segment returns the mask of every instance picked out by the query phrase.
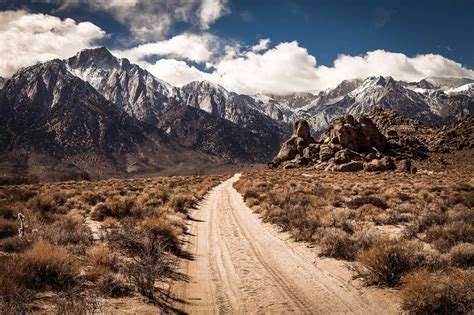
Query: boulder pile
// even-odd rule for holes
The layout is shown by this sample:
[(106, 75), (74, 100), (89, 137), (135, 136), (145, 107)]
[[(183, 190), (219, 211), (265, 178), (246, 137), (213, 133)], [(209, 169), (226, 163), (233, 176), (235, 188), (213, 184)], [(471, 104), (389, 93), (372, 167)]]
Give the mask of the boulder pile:
[(298, 120), (294, 124), (292, 137), (283, 144), (279, 153), (269, 165), (274, 168), (281, 166), (285, 168), (308, 167), (313, 169), (333, 171), (352, 172), (364, 170), (368, 172), (398, 170), (406, 172), (416, 172), (410, 160), (401, 155), (393, 156), (388, 150), (387, 137), (381, 133), (374, 122), (366, 116), (361, 116), (356, 119), (350, 114), (333, 121), (328, 130), (322, 134), (317, 142), (310, 134), (310, 126), (306, 120)]

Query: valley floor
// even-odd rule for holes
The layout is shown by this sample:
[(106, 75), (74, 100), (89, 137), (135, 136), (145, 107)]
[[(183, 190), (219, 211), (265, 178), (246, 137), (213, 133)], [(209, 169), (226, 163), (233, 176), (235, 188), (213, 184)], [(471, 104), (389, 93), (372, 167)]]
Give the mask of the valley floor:
[(240, 194), (233, 188), (233, 184), (240, 178), (240, 173), (214, 188), (199, 208), (193, 213), (186, 238), (187, 250), (193, 255), (193, 259), (184, 261), (181, 272), (190, 276), (189, 282), (180, 282), (174, 290), (180, 303), (175, 307), (190, 313), (319, 313), (394, 314), (399, 312), (396, 294), (390, 290), (379, 290), (362, 287), (360, 283), (351, 280), (352, 273), (343, 262), (329, 258), (319, 258), (316, 249), (290, 239), (288, 234), (278, 232), (272, 225), (263, 223), (244, 203)]

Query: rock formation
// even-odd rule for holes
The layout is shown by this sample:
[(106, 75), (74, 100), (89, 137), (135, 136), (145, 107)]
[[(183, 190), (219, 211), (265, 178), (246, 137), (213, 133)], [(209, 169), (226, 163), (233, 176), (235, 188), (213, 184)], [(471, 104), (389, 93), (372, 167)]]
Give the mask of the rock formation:
[(368, 116), (377, 126), (380, 131), (386, 135), (388, 150), (393, 154), (400, 155), (404, 155), (413, 159), (426, 158), (428, 152), (438, 152), (445, 153), (457, 150), (468, 149), (474, 148), (474, 115), (468, 115), (452, 125), (447, 125), (442, 128), (435, 126), (428, 126), (416, 120), (402, 116), (394, 110), (375, 108)]
[[(402, 155), (392, 156), (386, 136), (380, 132), (375, 123), (369, 117), (361, 116), (356, 119), (350, 114), (333, 121), (328, 130), (321, 135), (317, 142), (311, 137), (309, 124), (304, 120), (299, 120), (294, 123), (293, 134), (291, 138), (284, 143), (279, 153), (272, 161), (271, 166), (276, 167), (292, 168), (306, 166), (314, 169), (347, 172), (359, 171), (363, 170), (368, 172), (397, 170), (407, 172), (412, 172), (411, 161)], [(387, 137), (396, 137), (395, 133), (389, 132)]]

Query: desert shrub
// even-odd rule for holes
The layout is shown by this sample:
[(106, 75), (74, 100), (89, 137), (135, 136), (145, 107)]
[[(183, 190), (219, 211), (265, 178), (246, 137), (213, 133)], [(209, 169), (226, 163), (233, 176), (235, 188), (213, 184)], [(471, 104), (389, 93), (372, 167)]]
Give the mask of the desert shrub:
[(37, 192), (33, 189), (25, 187), (9, 187), (4, 189), (4, 192), (7, 198), (7, 200), (12, 201), (26, 201), (28, 200), (37, 194)]
[(99, 245), (88, 248), (86, 254), (87, 260), (91, 266), (91, 269), (88, 270), (87, 273), (88, 278), (95, 280), (99, 279), (110, 274), (110, 273), (118, 271), (118, 260), (116, 255), (112, 252), (110, 248), (104, 245)]
[(17, 233), (17, 229), (16, 222), (14, 221), (4, 219), (0, 218), (0, 239), (2, 239), (13, 236)]
[(474, 189), (471, 185), (469, 189), (470, 190), (463, 190), (456, 192), (450, 194), (448, 199), (446, 202), (448, 206), (449, 207), (453, 206), (457, 204), (461, 204), (469, 208), (473, 208), (474, 206)]
[(100, 202), (104, 202), (106, 199), (104, 195), (102, 194), (89, 191), (87, 191), (82, 193), (81, 198), (83, 201), (93, 206)]
[(364, 204), (356, 209), (356, 211), (358, 218), (369, 218), (380, 214), (384, 210), (370, 203), (366, 203), (368, 204)]
[(54, 314), (102, 314), (102, 302), (96, 294), (92, 292), (80, 292), (83, 290), (77, 289), (74, 289), (59, 293), (57, 297), (55, 297), (54, 302)]
[(196, 202), (195, 198), (194, 197), (191, 193), (182, 191), (176, 193), (171, 196), (170, 201), (172, 208), (178, 212), (186, 212), (186, 210), (191, 208), (195, 206)]
[(31, 244), (29, 240), (24, 238), (20, 239), (17, 235), (9, 237), (2, 239), (0, 239), (0, 251), (6, 252), (9, 253), (16, 253), (21, 252), (27, 249)]
[(13, 220), (17, 219), (18, 210), (17, 212), (17, 210), (12, 208), (13, 207), (1, 207), (0, 210), (0, 218), (2, 218), (8, 220)]
[(474, 226), (468, 223), (458, 221), (441, 226), (433, 226), (426, 231), (426, 241), (431, 243), (435, 247), (442, 252), (447, 252), (450, 248), (459, 243), (474, 243)]
[(409, 275), (405, 276), (403, 280), (402, 301), (402, 306), (404, 310), (411, 314), (467, 314), (471, 312), (474, 306), (474, 296), (473, 292), (474, 284), (474, 277), (472, 272), (464, 271), (457, 269), (453, 269), (446, 272), (432, 274), (425, 270), (421, 270)]
[(425, 231), (429, 228), (435, 225), (442, 225), (446, 222), (447, 218), (446, 213), (442, 212), (438, 209), (430, 209), (422, 212), (422, 214), (417, 216), (417, 218), (407, 226), (406, 230), (406, 234), (410, 236), (414, 236), (419, 233), (421, 233)]
[(99, 291), (103, 296), (115, 298), (129, 296), (132, 294), (132, 288), (124, 281), (114, 274), (108, 274), (98, 280), (97, 287)]
[(447, 220), (448, 222), (452, 222), (461, 221), (469, 224), (474, 225), (474, 212), (473, 208), (469, 208), (463, 205), (458, 204), (451, 208), (447, 211)]
[(341, 259), (349, 260), (350, 261), (354, 259), (357, 249), (357, 245), (355, 240), (353, 240), (349, 234), (339, 229), (335, 228), (326, 228), (321, 232), (322, 236), (320, 243), (321, 254), (325, 256)]
[(383, 240), (375, 243), (372, 247), (365, 251), (360, 252), (357, 256), (357, 260), (363, 267), (358, 270), (359, 274), (368, 285), (379, 285), (391, 287), (398, 286), (402, 276), (414, 270), (422, 264), (423, 260), (423, 254), (421, 245), (417, 243), (406, 241)]
[(460, 243), (451, 248), (449, 252), (449, 257), (452, 265), (462, 267), (466, 267), (466, 268), (474, 266), (474, 244), (468, 243)]
[(56, 211), (57, 206), (55, 198), (52, 194), (44, 193), (43, 194), (37, 195), (29, 200), (28, 203), (28, 207), (33, 210), (38, 211), (42, 214), (46, 214), (53, 213)]
[(126, 216), (132, 215), (136, 215), (140, 213), (139, 209), (138, 209), (134, 199), (127, 196), (112, 196), (103, 203), (99, 203), (92, 209), (91, 213), (91, 217), (95, 220), (101, 221), (108, 216), (118, 218), (122, 218)]
[(77, 245), (88, 246), (92, 244), (93, 240), (92, 234), (88, 227), (81, 223), (82, 222), (70, 217), (63, 216), (51, 224), (43, 224), (39, 230), (39, 235), (51, 243), (55, 245), (59, 245), (63, 246), (70, 245)]
[(382, 209), (386, 209), (389, 207), (385, 201), (379, 198), (372, 196), (362, 196), (354, 198), (345, 204), (350, 208), (352, 209), (356, 209), (366, 204), (372, 204), (372, 205)]
[(162, 235), (156, 229), (135, 229), (129, 226), (125, 226), (120, 230), (115, 230), (109, 236), (109, 244), (113, 244), (121, 253), (130, 258), (122, 271), (129, 282), (144, 296), (154, 301), (158, 297), (155, 293), (161, 293), (155, 285), (156, 282), (165, 283), (171, 279), (173, 271), (176, 267), (176, 259), (169, 253), (167, 248), (162, 239)]
[(174, 224), (168, 220), (164, 218), (158, 217), (147, 217), (142, 220), (139, 224), (140, 229), (150, 230), (150, 232), (155, 234), (160, 235), (162, 241), (165, 246), (174, 253), (178, 253), (180, 250), (180, 244), (179, 235), (181, 235), (183, 231), (184, 226), (181, 226), (176, 223)]
[(243, 195), (244, 200), (246, 200), (250, 198), (254, 198), (258, 199), (259, 194), (256, 192), (252, 190), (245, 190), (243, 194)]
[(35, 297), (35, 292), (27, 287), (25, 283), (16, 281), (19, 280), (14, 276), (17, 272), (17, 266), (12, 257), (0, 257), (0, 264), (1, 266), (0, 271), (0, 314), (21, 314), (31, 312), (31, 303)]
[(253, 198), (249, 198), (245, 200), (246, 203), (248, 207), (252, 207), (256, 205), (259, 205), (260, 203), (261, 202), (257, 199), (252, 197)]
[(39, 290), (44, 290), (48, 289), (61, 290), (65, 288), (71, 287), (77, 283), (79, 272), (79, 266), (73, 256), (64, 248), (52, 245), (44, 240), (39, 240), (29, 249), (19, 256), (15, 258), (13, 262), (16, 266), (16, 270), (11, 276), (19, 286), (24, 286), (30, 289)]

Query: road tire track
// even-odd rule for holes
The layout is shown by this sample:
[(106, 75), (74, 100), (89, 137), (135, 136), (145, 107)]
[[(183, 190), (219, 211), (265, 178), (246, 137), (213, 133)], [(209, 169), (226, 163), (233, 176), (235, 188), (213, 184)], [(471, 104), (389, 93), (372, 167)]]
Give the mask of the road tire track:
[(286, 233), (280, 233), (271, 225), (264, 223), (245, 205), (241, 196), (233, 187), (241, 174), (237, 174), (213, 189), (196, 211), (192, 213), (186, 240), (188, 244), (186, 249), (194, 256), (194, 260), (184, 261), (180, 271), (189, 276), (190, 281), (178, 283), (174, 289), (178, 299), (183, 302), (175, 306), (191, 314), (216, 313), (266, 313), (333, 314), (395, 314), (400, 312), (395, 294), (390, 291), (364, 288), (350, 280), (351, 274), (342, 262), (332, 259), (322, 259), (317, 257), (317, 250), (305, 247), (304, 243), (292, 242)]

